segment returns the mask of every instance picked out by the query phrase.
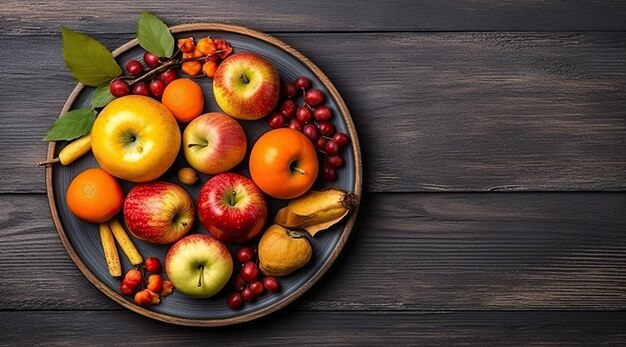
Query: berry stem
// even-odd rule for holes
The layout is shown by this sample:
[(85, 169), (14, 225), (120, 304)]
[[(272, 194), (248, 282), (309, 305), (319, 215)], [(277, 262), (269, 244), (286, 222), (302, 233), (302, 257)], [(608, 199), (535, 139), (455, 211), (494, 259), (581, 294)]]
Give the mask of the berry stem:
[(131, 86), (139, 82), (144, 81), (155, 75), (168, 69), (182, 64), (183, 63), (189, 61), (201, 61), (209, 59), (213, 55), (221, 53), (221, 50), (217, 50), (213, 52), (202, 57), (192, 58), (172, 59), (167, 61), (161, 65), (147, 72), (141, 76), (135, 79), (128, 81), (128, 84)]
[(137, 83), (148, 79), (154, 75), (166, 70), (171, 67), (177, 66), (178, 65), (182, 63), (180, 60), (172, 59), (157, 67), (151, 70), (139, 77), (135, 79), (128, 81), (128, 84), (131, 86)]

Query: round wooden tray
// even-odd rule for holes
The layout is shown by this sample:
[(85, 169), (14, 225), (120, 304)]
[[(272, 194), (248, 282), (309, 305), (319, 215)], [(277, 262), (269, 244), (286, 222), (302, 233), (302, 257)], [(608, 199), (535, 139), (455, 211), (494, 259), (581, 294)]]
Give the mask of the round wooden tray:
[[(90, 152), (69, 166), (57, 165), (46, 168), (46, 181), (49, 204), (54, 224), (65, 249), (78, 268), (92, 284), (113, 300), (131, 310), (147, 317), (174, 324), (196, 326), (219, 326), (235, 324), (252, 320), (279, 310), (299, 297), (318, 281), (334, 262), (348, 239), (357, 215), (356, 211), (347, 219), (310, 239), (314, 251), (312, 260), (307, 266), (288, 276), (280, 279), (282, 290), (276, 294), (263, 294), (251, 303), (247, 303), (240, 310), (232, 310), (226, 306), (226, 297), (230, 291), (230, 283), (216, 296), (206, 299), (194, 299), (177, 292), (163, 299), (160, 304), (147, 307), (136, 306), (130, 297), (123, 296), (119, 291), (120, 280), (112, 278), (108, 273), (96, 225), (79, 220), (68, 211), (65, 204), (65, 192), (71, 180), (79, 173), (88, 168), (99, 166)], [(326, 186), (336, 186), (361, 196), (362, 174), (358, 137), (348, 109), (340, 95), (326, 75), (312, 62), (296, 50), (281, 41), (266, 34), (243, 27), (212, 23), (198, 23), (170, 27), (176, 38), (192, 36), (196, 39), (207, 36), (229, 40), (235, 51), (254, 51), (270, 59), (277, 68), (282, 79), (291, 80), (300, 75), (308, 75), (312, 80), (313, 86), (324, 91), (327, 96), (326, 104), (334, 110), (333, 122), (339, 131), (349, 134), (352, 141), (350, 146), (341, 151), (347, 164), (338, 171), (338, 180), (327, 185), (318, 180), (313, 189), (320, 189)], [(61, 114), (74, 108), (87, 106), (94, 89), (78, 84), (65, 103)], [(135, 38), (115, 50), (113, 54), (122, 67), (129, 59), (140, 59), (143, 52)], [(257, 121), (241, 121), (248, 137), (249, 149), (260, 135), (270, 129), (265, 118)], [(150, 245), (142, 241), (134, 240), (137, 247), (144, 257), (155, 256), (163, 259), (168, 247)], [(205, 111), (220, 111), (213, 98), (210, 78), (195, 79), (202, 85), (205, 96)], [(184, 156), (180, 155), (175, 164), (161, 179), (178, 183), (175, 178), (175, 169), (185, 164)], [(275, 213), (286, 202), (266, 197), (270, 211), (268, 223), (272, 220)], [(183, 186), (195, 200), (199, 189), (209, 176), (201, 175), (199, 184), (192, 187)], [(55, 157), (64, 144), (50, 143), (48, 150), (48, 159)], [(233, 171), (247, 175), (248, 156)], [(121, 251), (120, 253), (124, 272), (132, 267)], [(207, 233), (200, 223), (196, 222), (191, 232)], [(133, 185), (128, 182), (123, 182), (125, 192)], [(240, 245), (228, 245), (232, 251)]]

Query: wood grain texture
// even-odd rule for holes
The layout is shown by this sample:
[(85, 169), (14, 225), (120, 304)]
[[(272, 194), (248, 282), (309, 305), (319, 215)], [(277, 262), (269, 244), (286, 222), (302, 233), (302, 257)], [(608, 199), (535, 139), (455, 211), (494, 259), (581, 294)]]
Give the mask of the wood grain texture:
[[(348, 312), (297, 312), (283, 311), (255, 323), (216, 329), (198, 329), (168, 325), (141, 317), (137, 318), (130, 312), (73, 311), (49, 312), (0, 312), (0, 327), (4, 333), (0, 345), (65, 345), (78, 341), (83, 345), (113, 345), (118, 346), (157, 345), (177, 345), (206, 344), (209, 340), (211, 345), (282, 346), (304, 345), (319, 346), (377, 346), (393, 343), (399, 345), (476, 346), (496, 345), (519, 346), (590, 346), (620, 346), (626, 337), (623, 327), (626, 323), (626, 312), (601, 312), (591, 313), (569, 312), (489, 312), (421, 313), (410, 312), (396, 313)], [(33, 334), (35, 326), (37, 333)]]
[[(296, 310), (315, 311), (405, 311), (476, 310), (626, 310), (626, 220), (626, 195), (618, 193), (550, 193), (450, 194), (432, 193), (428, 194), (369, 194), (364, 197), (358, 221), (346, 247), (328, 274), (311, 290), (289, 307)], [(89, 284), (66, 255), (46, 212), (47, 204), (44, 195), (4, 195), (0, 203), (0, 272), (0, 310), (117, 310), (121, 308)], [(33, 269), (34, 264), (45, 264), (44, 268)]]
[[(626, 67), (622, 59), (626, 56), (625, 33), (495, 33), (281, 34), (275, 35), (306, 55), (327, 73), (346, 101), (355, 121), (361, 142), (364, 161), (364, 190), (374, 192), (467, 191), (517, 190), (537, 191), (586, 190), (614, 191), (626, 189)], [(44, 173), (33, 166), (46, 155), (46, 144), (40, 141), (75, 85), (61, 58), (59, 37), (30, 36), (28, 45), (3, 35), (0, 42), (5, 49), (2, 53), (0, 105), (10, 105), (0, 110), (0, 145), (2, 151), (0, 192), (45, 192)], [(131, 37), (105, 35), (98, 37), (111, 48), (119, 46)], [(38, 66), (38, 70), (24, 70), (23, 66)], [(41, 55), (49, 58), (42, 62)]]
[(264, 1), (262, 5), (251, 0), (233, 2), (224, 0), (213, 1), (209, 4), (197, 1), (177, 1), (175, 5), (165, 9), (159, 1), (75, 1), (37, 1), (5, 0), (0, 5), (0, 33), (13, 35), (42, 34), (56, 33), (60, 25), (67, 24), (76, 29), (108, 33), (135, 33), (137, 19), (142, 10), (150, 10), (171, 25), (193, 22), (217, 21), (225, 23), (250, 26), (263, 31), (341, 31), (345, 32), (364, 31), (468, 31), (499, 30), (503, 31), (520, 30), (532, 31), (553, 30), (625, 30), (624, 17), (626, 13), (626, 4), (620, 0), (602, 1), (538, 1), (534, 0), (518, 1), (423, 1), (391, 1), (382, 3), (375, 1), (296, 1), (292, 2), (276, 1)]

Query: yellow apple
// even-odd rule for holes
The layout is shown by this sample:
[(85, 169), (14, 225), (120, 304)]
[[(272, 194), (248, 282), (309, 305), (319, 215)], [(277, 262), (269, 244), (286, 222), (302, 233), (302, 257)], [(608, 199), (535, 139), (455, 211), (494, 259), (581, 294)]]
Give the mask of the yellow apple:
[(112, 175), (131, 182), (144, 182), (154, 180), (163, 174), (173, 163), (179, 151), (181, 140), (181, 135), (179, 127), (171, 112), (159, 102), (151, 98), (137, 95), (128, 95), (114, 100), (107, 105), (97, 117), (92, 129), (92, 151), (99, 165), (106, 171)]

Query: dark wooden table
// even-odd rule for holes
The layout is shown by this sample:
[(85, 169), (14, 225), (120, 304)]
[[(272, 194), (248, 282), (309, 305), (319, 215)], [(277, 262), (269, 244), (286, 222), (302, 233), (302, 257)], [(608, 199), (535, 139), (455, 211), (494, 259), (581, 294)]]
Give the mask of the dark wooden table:
[[(5, 0), (0, 3), (0, 173), (0, 345), (63, 344), (96, 345), (177, 344), (319, 344), (380, 345), (389, 341), (401, 344), (579, 345), (626, 344), (626, 87), (626, 3), (622, 1), (354, 1), (259, 2), (253, 1), (180, 1), (173, 3), (130, 1), (39, 1)], [(60, 24), (91, 34), (112, 49), (135, 37), (136, 22), (142, 9), (150, 10), (171, 25), (210, 21), (241, 25), (264, 31), (292, 45), (319, 65), (339, 89), (354, 117), (362, 145), (365, 190), (357, 224), (347, 246), (329, 273), (311, 290), (286, 309), (253, 323), (218, 329), (179, 327), (151, 320), (120, 307), (89, 283), (68, 257), (53, 226), (45, 193), (44, 171), (33, 164), (45, 157), (47, 146), (41, 140), (75, 84), (61, 57)]]

